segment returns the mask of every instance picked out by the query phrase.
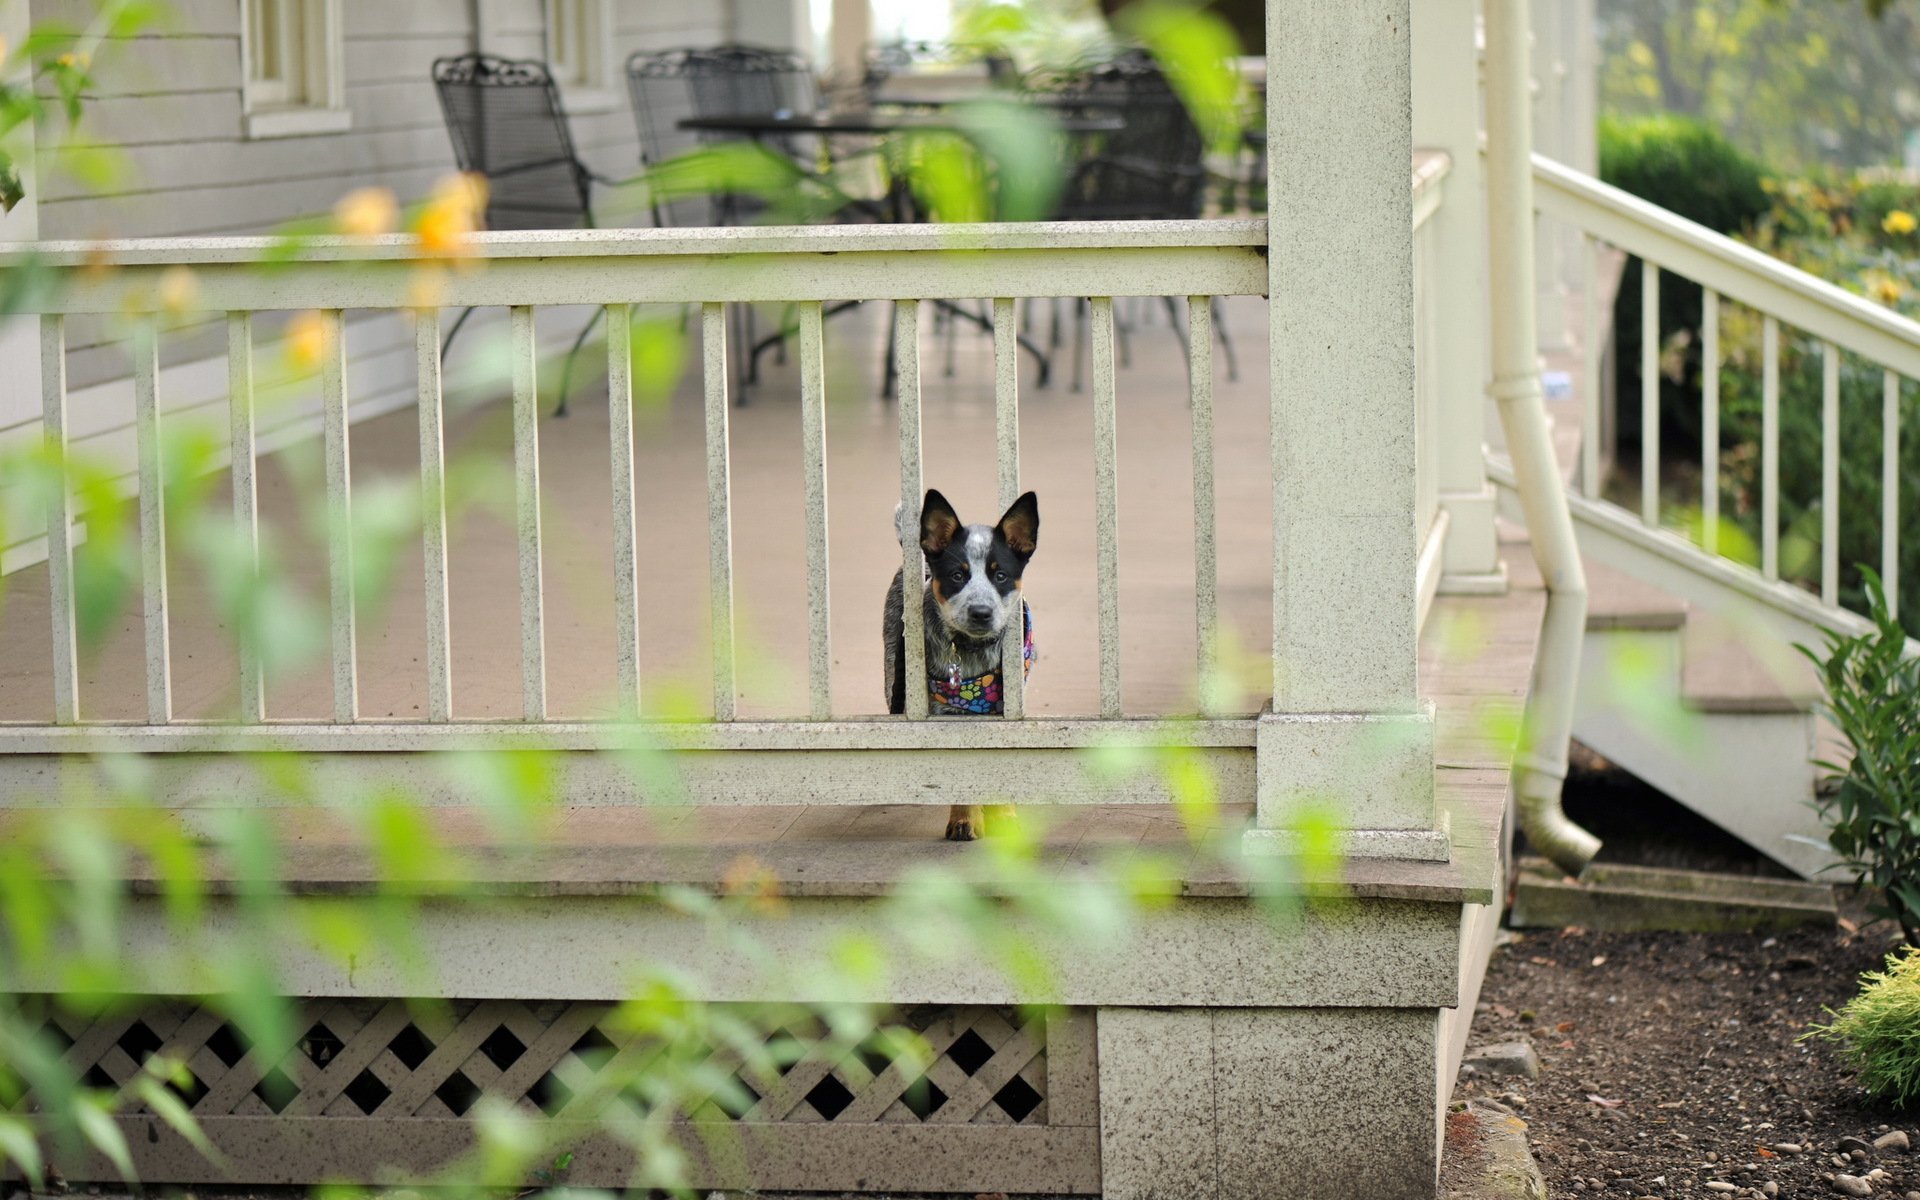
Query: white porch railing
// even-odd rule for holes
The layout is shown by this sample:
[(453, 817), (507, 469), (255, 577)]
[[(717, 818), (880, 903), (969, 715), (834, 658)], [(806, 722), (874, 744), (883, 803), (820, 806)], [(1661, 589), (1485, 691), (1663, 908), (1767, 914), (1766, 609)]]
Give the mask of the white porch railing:
[[(1684, 569), (1701, 571), (1805, 625), (1859, 628), (1863, 622), (1840, 606), (1840, 506), (1859, 500), (1846, 494), (1840, 482), (1841, 355), (1852, 354), (1882, 368), (1883, 388), (1878, 412), (1855, 415), (1879, 422), (1883, 447), (1879, 498), (1881, 537), (1879, 569), (1891, 604), (1898, 604), (1901, 542), (1900, 401), (1903, 380), (1920, 378), (1920, 324), (1758, 251), (1546, 158), (1534, 158), (1537, 206), (1542, 214), (1579, 230), (1586, 246), (1584, 421), (1577, 516), (1672, 559)], [(1703, 286), (1701, 519), (1694, 534), (1664, 529), (1661, 494), (1659, 284), (1662, 272), (1673, 272)], [(1762, 417), (1759, 482), (1759, 562), (1757, 570), (1729, 559), (1720, 543), (1721, 300), (1749, 306), (1762, 317)], [(1603, 499), (1600, 491), (1601, 297), (1595, 260), (1608, 245), (1642, 259), (1643, 270), (1620, 285), (1642, 289), (1640, 505), (1636, 515)], [(1782, 324), (1819, 338), (1823, 364), (1818, 592), (1813, 594), (1781, 579), (1780, 334)]]
[[(1113, 296), (1188, 296), (1199, 694), (1205, 707), (1218, 666), (1211, 297), (1264, 295), (1269, 278), (1262, 220), (1155, 223), (594, 231), (480, 235), (473, 248), (485, 269), (447, 273), (439, 304), (508, 308), (519, 609), (521, 721), (463, 721), (451, 658), (439, 310), (415, 312), (427, 696), (424, 720), (362, 718), (352, 539), (348, 373), (340, 324), (345, 309), (410, 311), (419, 251), (410, 238), (317, 241), (297, 264), (262, 271), (274, 244), (254, 237), (38, 246), (35, 253), (64, 276), (42, 319), (44, 418), (49, 443), (67, 448), (64, 327), (68, 315), (150, 311), (164, 273), (183, 264), (195, 272), (197, 309), (227, 313), (233, 518), (250, 546), (258, 546), (252, 319), (258, 311), (317, 310), (331, 334), (319, 366), (325, 457), (331, 721), (289, 721), (273, 716), (258, 655), (240, 646), (238, 721), (183, 720), (173, 710), (156, 321), (133, 318), (147, 713), (142, 723), (89, 721), (76, 639), (71, 495), (59, 495), (51, 511), (52, 721), (0, 724), (0, 803), (53, 802), (48, 756), (105, 751), (151, 752), (171, 802), (230, 802), (244, 789), (240, 769), (219, 764), (220, 751), (283, 751), (334, 759), (323, 771), (400, 770), (427, 796), (459, 797), (427, 764), (431, 752), (516, 747), (568, 751), (639, 746), (696, 753), (684, 775), (683, 799), (720, 804), (791, 802), (797, 785), (844, 803), (950, 802), (938, 790), (942, 764), (893, 751), (1033, 750), (1009, 800), (1160, 802), (1176, 785), (1147, 773), (1117, 787), (1092, 784), (1075, 752), (1115, 740), (1194, 749), (1214, 773), (1222, 800), (1253, 801), (1256, 717), (1203, 711), (1196, 720), (1146, 720), (1122, 706)], [(999, 492), (1008, 505), (1020, 490), (1015, 300), (1063, 295), (1091, 297), (1099, 711), (1093, 720), (1027, 718), (1018, 671), (1007, 672), (1006, 721), (928, 720), (919, 606), (908, 604), (906, 719), (832, 710), (822, 305), (842, 301), (992, 298)], [(548, 711), (534, 310), (540, 305), (603, 304), (611, 331), (626, 330), (634, 305), (698, 306), (703, 369), (713, 690), (712, 723), (641, 721), (640, 626), (637, 604), (631, 341), (607, 338), (619, 717), (603, 722), (553, 720)], [(789, 720), (746, 721), (736, 711), (726, 303), (781, 302), (797, 307), (808, 607), (808, 711)], [(1439, 294), (1427, 278), (1446, 159), (1429, 155), (1415, 183), (1416, 268), (1415, 515), (1423, 541), (1417, 594), (1423, 613), (1438, 581), (1446, 518), (1437, 503), (1434, 435), (1442, 393), (1430, 370)], [(922, 491), (919, 305), (901, 302), (894, 321), (901, 500), (917, 512)], [(612, 798), (633, 792), (611, 766), (574, 764), (571, 794)], [(909, 542), (901, 565), (917, 579), (921, 552)], [(1009, 660), (1019, 658), (1018, 628), (1009, 630)]]

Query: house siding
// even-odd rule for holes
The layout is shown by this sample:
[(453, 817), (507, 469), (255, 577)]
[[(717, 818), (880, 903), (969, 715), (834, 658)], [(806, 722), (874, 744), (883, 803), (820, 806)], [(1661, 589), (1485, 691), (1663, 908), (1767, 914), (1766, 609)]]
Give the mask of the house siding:
[[(51, 178), (34, 200), (38, 236), (47, 239), (257, 234), (327, 211), (346, 192), (369, 185), (390, 188), (404, 204), (421, 199), (455, 166), (430, 72), (433, 60), (475, 47), (513, 57), (544, 58), (544, 0), (342, 0), (344, 96), (353, 122), (344, 133), (249, 140), (243, 111), (239, 0), (174, 0), (164, 25), (101, 54), (76, 143), (111, 147), (126, 170), (111, 195), (67, 178)], [(741, 3), (749, 8), (756, 33), (776, 27), (761, 10), (770, 0), (614, 0), (613, 77), (607, 103), (569, 116), (577, 150), (596, 172), (611, 177), (629, 176), (638, 166), (638, 142), (618, 72), (628, 53), (721, 41), (733, 36)], [(130, 489), (133, 460), (131, 387), (124, 329), (112, 318), (74, 318), (67, 323), (70, 420), (76, 453), (120, 465)], [(395, 313), (349, 315), (352, 412), (357, 420), (410, 402), (414, 382), (411, 324)], [(162, 339), (160, 395), (163, 414), (225, 420), (224, 327), (214, 320), (168, 332)], [(0, 449), (40, 435), (40, 403), (34, 388), (0, 392)], [(90, 0), (31, 0), (32, 21), (84, 26), (94, 11)], [(306, 436), (318, 428), (313, 402), (284, 413), (282, 430), (262, 429), (262, 446)], [(0, 568), (32, 560), (20, 548), (38, 542), (40, 529), (13, 527), (0, 551)], [(569, 340), (585, 313), (543, 312), (542, 334)], [(256, 322), (256, 341), (271, 340), (282, 318), (265, 314)], [(38, 348), (18, 330), (7, 339), (10, 358)], [(478, 314), (461, 340), (474, 338), (489, 320)], [(790, 43), (803, 39), (796, 18)]]

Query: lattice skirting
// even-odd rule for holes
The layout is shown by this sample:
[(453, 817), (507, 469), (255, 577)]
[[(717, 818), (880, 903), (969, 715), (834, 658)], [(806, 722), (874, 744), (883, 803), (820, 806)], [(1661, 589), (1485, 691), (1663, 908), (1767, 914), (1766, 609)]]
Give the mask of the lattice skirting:
[[(296, 1184), (346, 1179), (374, 1182), (399, 1171), (428, 1171), (472, 1146), (468, 1114), (482, 1095), (500, 1098), (543, 1122), (572, 1160), (564, 1181), (583, 1186), (623, 1186), (635, 1181), (633, 1152), (598, 1130), (604, 1104), (625, 1104), (644, 1112), (644, 1098), (610, 1093), (605, 1080), (626, 1078), (664, 1050), (661, 1042), (626, 1030), (608, 1004), (581, 1002), (456, 1001), (422, 1007), (395, 1000), (311, 1000), (300, 1005), (298, 1045), (280, 1056), (252, 1052), (219, 1014), (190, 1002), (158, 1001), (109, 1017), (85, 1018), (50, 1009), (45, 1028), (92, 1087), (120, 1088), (156, 1053), (185, 1063), (191, 1076), (174, 1087), (229, 1162), (216, 1168), (131, 1098), (121, 1111), (138, 1170), (146, 1182)], [(1091, 1010), (1056, 1010), (1042, 1017), (976, 1005), (903, 1009), (895, 1020), (920, 1031), (934, 1057), (926, 1068), (866, 1043), (850, 1051), (826, 1043), (804, 1022), (775, 1032), (795, 1040), (803, 1052), (777, 1079), (752, 1079), (725, 1049), (706, 1051), (703, 1058), (741, 1086), (714, 1089), (682, 1131), (695, 1186), (779, 1189), (1094, 1193), (1100, 1185), (1094, 1019)], [(70, 1164), (69, 1179), (112, 1178), (104, 1163)], [(12, 1098), (11, 1112), (32, 1112), (31, 1094)]]

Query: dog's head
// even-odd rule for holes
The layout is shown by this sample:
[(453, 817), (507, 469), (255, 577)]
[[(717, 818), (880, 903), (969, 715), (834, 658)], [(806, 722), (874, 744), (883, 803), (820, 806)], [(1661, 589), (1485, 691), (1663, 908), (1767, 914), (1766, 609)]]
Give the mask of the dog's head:
[(953, 632), (979, 641), (998, 636), (1018, 607), (1023, 571), (1036, 549), (1039, 520), (1035, 493), (1022, 494), (995, 525), (963, 525), (949, 502), (936, 490), (927, 491), (920, 518), (919, 538), (930, 572), (930, 583), (943, 623)]

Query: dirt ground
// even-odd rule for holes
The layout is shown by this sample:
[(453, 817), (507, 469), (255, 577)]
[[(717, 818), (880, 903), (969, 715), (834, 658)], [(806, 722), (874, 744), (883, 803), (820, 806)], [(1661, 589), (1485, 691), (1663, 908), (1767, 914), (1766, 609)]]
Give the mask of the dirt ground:
[[(1534, 1151), (1554, 1199), (1592, 1193), (1628, 1197), (1733, 1196), (1828, 1197), (1846, 1194), (1832, 1181), (1836, 1175), (1869, 1176), (1875, 1197), (1920, 1192), (1920, 1112), (1903, 1112), (1866, 1096), (1831, 1046), (1798, 1040), (1807, 1029), (1854, 993), (1860, 972), (1878, 968), (1899, 942), (1897, 926), (1868, 919), (1861, 903), (1842, 889), (1840, 926), (1769, 934), (1595, 933), (1576, 928), (1526, 932), (1496, 951), (1475, 1017), (1473, 1044), (1529, 1040), (1543, 1065), (1538, 1078), (1464, 1076), (1455, 1098), (1504, 1103), (1529, 1122)], [(1730, 843), (1673, 836), (1674, 828), (1632, 810), (1654, 799), (1633, 793), (1633, 782), (1616, 778), (1569, 786), (1569, 811), (1582, 820), (1585, 806), (1615, 806), (1609, 859), (1770, 874), (1778, 868)], [(1894, 1129), (1909, 1134), (1915, 1152), (1871, 1148), (1874, 1139)], [(1664, 836), (1638, 835), (1634, 830), (1663, 829)]]

